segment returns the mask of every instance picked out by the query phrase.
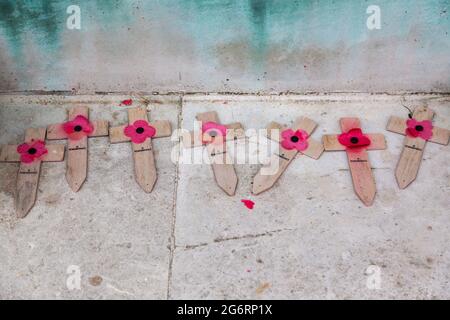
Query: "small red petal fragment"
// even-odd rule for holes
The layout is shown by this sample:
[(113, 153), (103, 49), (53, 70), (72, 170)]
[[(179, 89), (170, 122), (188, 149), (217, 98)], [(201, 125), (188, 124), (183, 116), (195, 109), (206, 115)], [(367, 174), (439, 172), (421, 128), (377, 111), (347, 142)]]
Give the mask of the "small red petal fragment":
[(132, 105), (133, 101), (132, 99), (127, 99), (129, 100), (123, 100), (121, 103), (121, 105), (130, 106)]
[(249, 209), (253, 209), (255, 204), (254, 202), (250, 200), (242, 199), (241, 202), (244, 203), (245, 206)]

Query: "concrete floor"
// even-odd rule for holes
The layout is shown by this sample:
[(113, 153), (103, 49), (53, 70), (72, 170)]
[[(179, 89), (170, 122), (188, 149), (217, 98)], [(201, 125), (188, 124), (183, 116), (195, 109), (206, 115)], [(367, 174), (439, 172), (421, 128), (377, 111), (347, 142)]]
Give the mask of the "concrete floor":
[[(36, 205), (25, 220), (16, 220), (12, 201), (18, 164), (0, 164), (0, 299), (28, 298), (35, 299), (186, 299), (227, 298), (262, 299), (266, 298), (319, 299), (400, 298), (450, 299), (450, 221), (449, 217), (450, 197), (450, 148), (428, 143), (418, 179), (407, 190), (399, 190), (393, 174), (404, 137), (384, 130), (390, 115), (407, 116), (400, 97), (391, 95), (338, 94), (316, 96), (150, 96), (151, 119), (169, 119), (174, 128), (192, 129), (195, 113), (216, 109), (223, 123), (239, 121), (247, 128), (260, 129), (272, 120), (288, 124), (298, 116), (308, 116), (320, 124), (313, 137), (319, 140), (324, 133), (339, 133), (338, 118), (345, 116), (359, 116), (366, 132), (381, 132), (387, 136), (388, 150), (370, 152), (378, 193), (373, 207), (364, 207), (353, 191), (345, 153), (326, 153), (318, 160), (300, 157), (294, 161), (273, 189), (258, 196), (251, 195), (251, 180), (259, 169), (259, 165), (236, 165), (239, 183), (235, 197), (227, 197), (216, 185), (209, 165), (172, 164), (170, 151), (175, 142), (168, 138), (155, 140), (154, 146), (159, 176), (153, 194), (144, 194), (134, 181), (130, 148), (128, 144), (110, 145), (107, 138), (90, 139), (89, 167), (88, 178), (80, 192), (72, 193), (65, 181), (65, 163), (44, 163)], [(118, 105), (126, 96), (18, 96), (2, 95), (0, 99), (0, 143), (21, 143), (25, 128), (43, 126), (65, 120), (65, 108), (81, 104), (90, 106), (92, 119), (109, 119), (114, 126), (126, 122), (126, 108)], [(425, 103), (437, 112), (434, 125), (450, 129), (450, 96), (428, 95), (406, 95), (406, 105), (417, 106)], [(66, 286), (76, 275), (67, 273), (72, 269), (80, 271), (80, 289)], [(255, 208), (249, 211), (240, 201), (245, 198), (255, 201)]]

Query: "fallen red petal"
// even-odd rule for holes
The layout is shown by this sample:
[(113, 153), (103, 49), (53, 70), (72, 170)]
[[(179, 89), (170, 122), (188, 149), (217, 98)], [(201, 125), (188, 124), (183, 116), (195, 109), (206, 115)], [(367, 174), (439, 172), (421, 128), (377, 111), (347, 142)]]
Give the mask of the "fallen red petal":
[(133, 101), (132, 99), (127, 99), (129, 100), (123, 100), (121, 103), (121, 105), (130, 106), (132, 105)]
[(242, 199), (241, 202), (245, 204), (244, 205), (249, 209), (253, 209), (254, 207), (255, 202), (254, 204), (254, 202), (250, 200)]

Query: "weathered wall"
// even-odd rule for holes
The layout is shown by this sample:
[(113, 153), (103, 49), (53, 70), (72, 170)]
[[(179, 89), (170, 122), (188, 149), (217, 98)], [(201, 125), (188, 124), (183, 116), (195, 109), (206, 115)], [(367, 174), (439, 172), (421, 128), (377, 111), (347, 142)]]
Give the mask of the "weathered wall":
[[(123, 1), (77, 0), (0, 0), (0, 91), (24, 90), (139, 91), (234, 91), (242, 92), (273, 91), (368, 91), (372, 92), (389, 91), (450, 91), (449, 0), (408, 1), (404, 0), (351, 1), (249, 0), (173, 0)], [(66, 26), (67, 7), (74, 3), (81, 7), (82, 30), (68, 30)], [(382, 30), (368, 30), (366, 9), (371, 3), (381, 7)]]

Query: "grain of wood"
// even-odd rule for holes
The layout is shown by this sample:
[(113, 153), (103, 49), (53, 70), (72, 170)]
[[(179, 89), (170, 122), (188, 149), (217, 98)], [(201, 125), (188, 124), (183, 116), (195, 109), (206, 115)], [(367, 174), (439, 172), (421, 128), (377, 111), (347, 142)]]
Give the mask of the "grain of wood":
[[(157, 173), (152, 144), (152, 139), (148, 138), (144, 142), (140, 144), (132, 143), (133, 156), (134, 162), (135, 178), (137, 182), (146, 193), (150, 193), (152, 191), (157, 179)], [(146, 109), (140, 108), (134, 108), (128, 110), (128, 114), (129, 124), (133, 124), (137, 120), (143, 120), (148, 121), (147, 113)]]
[(224, 144), (220, 146), (212, 144), (208, 144), (207, 148), (216, 182), (220, 188), (226, 192), (229, 196), (233, 196), (237, 187), (238, 179), (233, 165), (233, 161), (230, 156), (226, 151), (226, 146)]
[[(227, 134), (226, 138), (220, 137), (213, 138), (209, 137), (205, 137), (200, 130), (200, 132), (192, 132), (183, 136), (183, 143), (184, 147), (194, 147), (204, 145), (206, 145), (215, 180), (218, 186), (226, 193), (231, 196), (234, 195), (237, 187), (238, 179), (234, 168), (233, 161), (226, 149), (226, 141), (238, 139), (245, 136), (245, 133), (240, 123), (234, 123), (227, 126)], [(196, 119), (202, 123), (211, 122), (219, 123), (219, 119), (217, 113), (214, 111), (197, 114)]]
[[(375, 180), (372, 171), (367, 151), (364, 149), (348, 149), (346, 151), (354, 189), (361, 201), (367, 206), (372, 206), (376, 193), (376, 189)], [(361, 128), (360, 120), (357, 118), (341, 118), (340, 123), (342, 132), (347, 132), (352, 129), (357, 128)], [(382, 145), (377, 145), (377, 147), (382, 147)], [(380, 144), (380, 141), (376, 142)]]
[[(162, 120), (158, 120), (149, 123), (149, 125), (155, 128), (156, 132), (154, 138), (158, 138), (171, 136), (172, 132), (171, 125), (170, 121)], [(110, 130), (110, 143), (116, 143), (131, 142), (130, 138), (125, 135), (124, 131), (127, 125), (121, 125), (123, 126), (111, 127)]]
[[(16, 188), (15, 203), (16, 213), (18, 218), (25, 218), (35, 203), (36, 199), (37, 190), (39, 182), (42, 160), (37, 160), (29, 164), (21, 163), (19, 169)], [(25, 138), (25, 142), (29, 143), (35, 140), (40, 140), (45, 141), (46, 133), (46, 128), (41, 128), (37, 129), (31, 128), (26, 130)]]
[[(423, 154), (427, 141), (419, 137), (414, 137), (406, 136), (404, 140), (403, 147), (395, 172), (395, 176), (400, 189), (404, 189), (412, 183), (417, 177), (423, 156)], [(395, 117), (390, 117), (387, 127), (387, 130), (405, 135), (405, 131), (407, 127), (406, 122), (408, 120)], [(432, 120), (435, 113), (430, 109), (426, 107), (417, 107), (413, 113), (413, 118), (419, 121), (428, 120)], [(433, 137), (428, 141), (444, 144), (448, 143), (448, 136), (445, 129), (435, 128), (433, 130)]]
[[(253, 183), (252, 192), (256, 195), (268, 190), (275, 184), (295, 157), (299, 153), (296, 149), (290, 150), (285, 149), (280, 145), (279, 152), (272, 154), (270, 158), (269, 164), (262, 167), (254, 178)], [(317, 125), (312, 119), (302, 117), (297, 118), (292, 129), (295, 131), (299, 129), (306, 131), (308, 135), (311, 135), (317, 126)], [(299, 152), (314, 159), (318, 159), (324, 150), (321, 143), (309, 138), (308, 141), (309, 145), (306, 150)], [(281, 139), (281, 132), (289, 128), (287, 128), (275, 122), (271, 122), (267, 127), (267, 133), (269, 138), (280, 143)]]
[[(68, 139), (67, 146), (68, 144), (67, 170), (66, 168), (66, 179), (71, 189), (75, 192), (79, 191), (86, 179), (87, 175), (88, 146), (88, 138), (85, 136), (78, 140), (72, 140)], [(68, 121), (72, 121), (75, 117), (80, 115), (89, 118), (89, 109), (86, 107), (75, 107), (70, 109), (68, 115)]]

